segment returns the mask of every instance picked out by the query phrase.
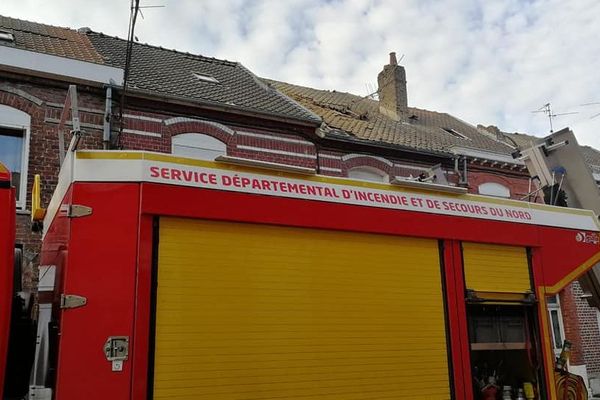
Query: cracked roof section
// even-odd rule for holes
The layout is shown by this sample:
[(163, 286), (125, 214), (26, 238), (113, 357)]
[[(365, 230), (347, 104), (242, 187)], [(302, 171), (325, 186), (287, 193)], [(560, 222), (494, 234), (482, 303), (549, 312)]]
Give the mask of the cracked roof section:
[(408, 108), (408, 119), (404, 121), (396, 121), (380, 113), (378, 101), (343, 92), (316, 89), (270, 80), (264, 80), (323, 119), (326, 135), (342, 135), (362, 141), (368, 141), (411, 148), (419, 150), (447, 153), (453, 148), (468, 148), (509, 155), (513, 150), (508, 144), (481, 133), (476, 127), (446, 113), (441, 113), (412, 107)]

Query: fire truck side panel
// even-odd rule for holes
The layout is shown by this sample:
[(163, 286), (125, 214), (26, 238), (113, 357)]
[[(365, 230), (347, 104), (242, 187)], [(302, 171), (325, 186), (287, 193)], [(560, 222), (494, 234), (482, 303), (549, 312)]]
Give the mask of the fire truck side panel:
[(1, 180), (2, 176), (3, 167), (0, 163), (0, 186), (0, 205), (0, 398), (3, 397), (2, 391), (4, 386), (5, 366), (7, 356), (8, 342), (8, 335), (11, 317), (11, 313), (13, 294), (14, 254), (15, 230), (15, 197), (14, 188), (9, 186), (10, 180), (10, 176), (7, 172), (6, 180)]
[[(583, 274), (587, 269), (595, 264), (590, 258), (598, 250), (599, 244), (599, 234), (595, 232), (590, 232), (571, 230), (559, 228), (545, 229), (540, 235), (541, 244), (543, 247), (541, 262), (538, 266), (540, 270), (538, 275), (540, 279), (537, 284), (545, 286), (548, 295), (555, 294), (571, 282)], [(573, 266), (579, 266), (574, 269)]]
[[(292, 226), (390, 234), (440, 239), (456, 239), (466, 241), (514, 245), (527, 247), (539, 246), (540, 242), (538, 226), (459, 217), (408, 211), (400, 211), (381, 208), (339, 204), (261, 195), (251, 195), (233, 192), (213, 190), (200, 190), (195, 188), (142, 183), (142, 210), (148, 214), (196, 218), (206, 218), (245, 222), (269, 223)], [(165, 192), (168, 191), (168, 201), (165, 201)]]
[[(369, 207), (308, 200), (152, 183), (72, 183), (73, 197), (64, 202), (92, 207), (93, 215), (76, 218), (56, 217), (45, 238), (43, 263), (52, 264), (48, 254), (54, 254), (55, 260), (68, 249), (67, 268), (61, 276), (65, 284), (61, 292), (87, 297), (88, 302), (85, 306), (61, 311), (61, 340), (58, 367), (57, 400), (86, 398), (93, 399), (146, 399), (153, 378), (152, 364), (154, 347), (150, 342), (156, 316), (152, 307), (153, 277), (153, 264), (157, 266), (156, 251), (160, 230), (153, 224), (160, 219), (170, 217), (276, 225), (289, 229), (304, 228), (352, 232), (363, 234), (373, 233), (443, 241), (442, 277), (445, 286), (449, 350), (455, 399), (472, 399), (470, 366), (461, 246), (462, 241), (518, 246), (531, 249), (534, 285), (539, 302), (538, 309), (546, 359), (545, 367), (552, 398), (552, 362), (543, 302), (543, 297), (600, 259), (598, 243), (593, 243), (594, 233), (560, 228), (374, 207)], [(130, 337), (128, 361), (123, 362), (123, 371), (113, 371), (103, 352), (103, 346), (108, 336), (126, 336)], [(49, 248), (53, 236), (68, 242), (68, 246)], [(70, 225), (70, 239), (65, 228), (56, 228), (66, 220)]]
[(74, 183), (72, 203), (93, 208), (91, 216), (71, 217), (71, 236), (63, 293), (86, 297), (87, 304), (80, 307), (63, 309), (61, 313), (59, 354), (57, 368), (56, 398), (61, 400), (78, 399), (130, 399), (131, 362), (124, 362), (121, 370), (113, 371), (112, 364), (104, 355), (104, 344), (110, 336), (133, 337), (135, 278), (137, 259), (137, 236), (139, 224), (139, 184), (119, 184), (105, 185), (85, 183)]

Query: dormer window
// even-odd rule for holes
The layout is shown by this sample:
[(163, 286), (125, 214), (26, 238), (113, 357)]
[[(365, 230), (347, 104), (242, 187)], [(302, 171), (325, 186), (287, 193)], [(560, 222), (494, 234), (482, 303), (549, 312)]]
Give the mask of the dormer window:
[(205, 82), (214, 83), (219, 84), (220, 82), (215, 77), (208, 75), (202, 74), (195, 72), (193, 72), (193, 76), (199, 80)]
[(15, 40), (14, 36), (11, 32), (3, 30), (0, 30), (0, 41), (14, 42)]

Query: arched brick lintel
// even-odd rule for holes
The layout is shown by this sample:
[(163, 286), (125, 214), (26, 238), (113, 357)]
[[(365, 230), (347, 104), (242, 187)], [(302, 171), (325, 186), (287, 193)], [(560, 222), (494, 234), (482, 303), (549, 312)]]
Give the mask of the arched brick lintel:
[(375, 157), (367, 155), (357, 155), (349, 157), (347, 156), (342, 158), (342, 169), (345, 175), (347, 175), (349, 170), (354, 168), (365, 167), (369, 167), (377, 169), (391, 176), (393, 168), (393, 164), (387, 160), (383, 159), (379, 157)]
[(179, 117), (177, 118), (173, 118), (163, 121), (166, 127), (165, 132), (169, 140), (174, 136), (185, 133), (197, 133), (209, 135), (227, 144), (231, 142), (235, 131), (228, 127), (222, 124), (210, 121), (205, 121), (188, 118), (183, 118)]
[[(42, 100), (21, 90), (3, 85), (4, 86), (0, 86), (0, 104), (8, 106), (24, 112), (28, 114), (33, 118), (35, 116), (36, 112), (41, 113), (43, 104)], [(42, 118), (43, 118), (43, 115), (37, 115)]]

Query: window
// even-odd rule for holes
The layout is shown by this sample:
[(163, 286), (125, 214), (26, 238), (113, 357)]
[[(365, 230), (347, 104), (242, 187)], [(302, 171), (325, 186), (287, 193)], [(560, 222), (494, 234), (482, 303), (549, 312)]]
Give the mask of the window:
[(3, 30), (0, 30), (0, 40), (4, 41), (13, 42), (15, 41), (14, 36), (11, 32)]
[(451, 128), (442, 128), (442, 130), (458, 138), (465, 139), (469, 139), (468, 137), (457, 131)]
[(389, 178), (385, 172), (373, 167), (364, 166), (366, 167), (359, 167), (353, 168), (348, 171), (348, 177), (354, 179), (371, 181), (378, 182), (388, 182)]
[(562, 346), (565, 335), (564, 334), (564, 328), (558, 295), (547, 297), (547, 305), (549, 316), (549, 320), (553, 342), (553, 348), (556, 355), (558, 356), (562, 350)]
[(495, 196), (493, 197), (511, 198), (510, 189), (498, 183), (489, 182), (479, 185), (478, 189), (478, 193), (482, 195)]
[(8, 167), (12, 174), (12, 184), (16, 188), (17, 208), (24, 209), (27, 190), (28, 143), (30, 124), (30, 116), (22, 111), (4, 105), (0, 105), (0, 161)]
[(193, 74), (198, 80), (211, 83), (221, 83), (215, 77), (208, 75), (198, 73), (194, 72)]
[(193, 133), (186, 133), (172, 137), (172, 154), (177, 155), (205, 160), (214, 160), (219, 156), (226, 154), (226, 144), (211, 136), (203, 134)]

